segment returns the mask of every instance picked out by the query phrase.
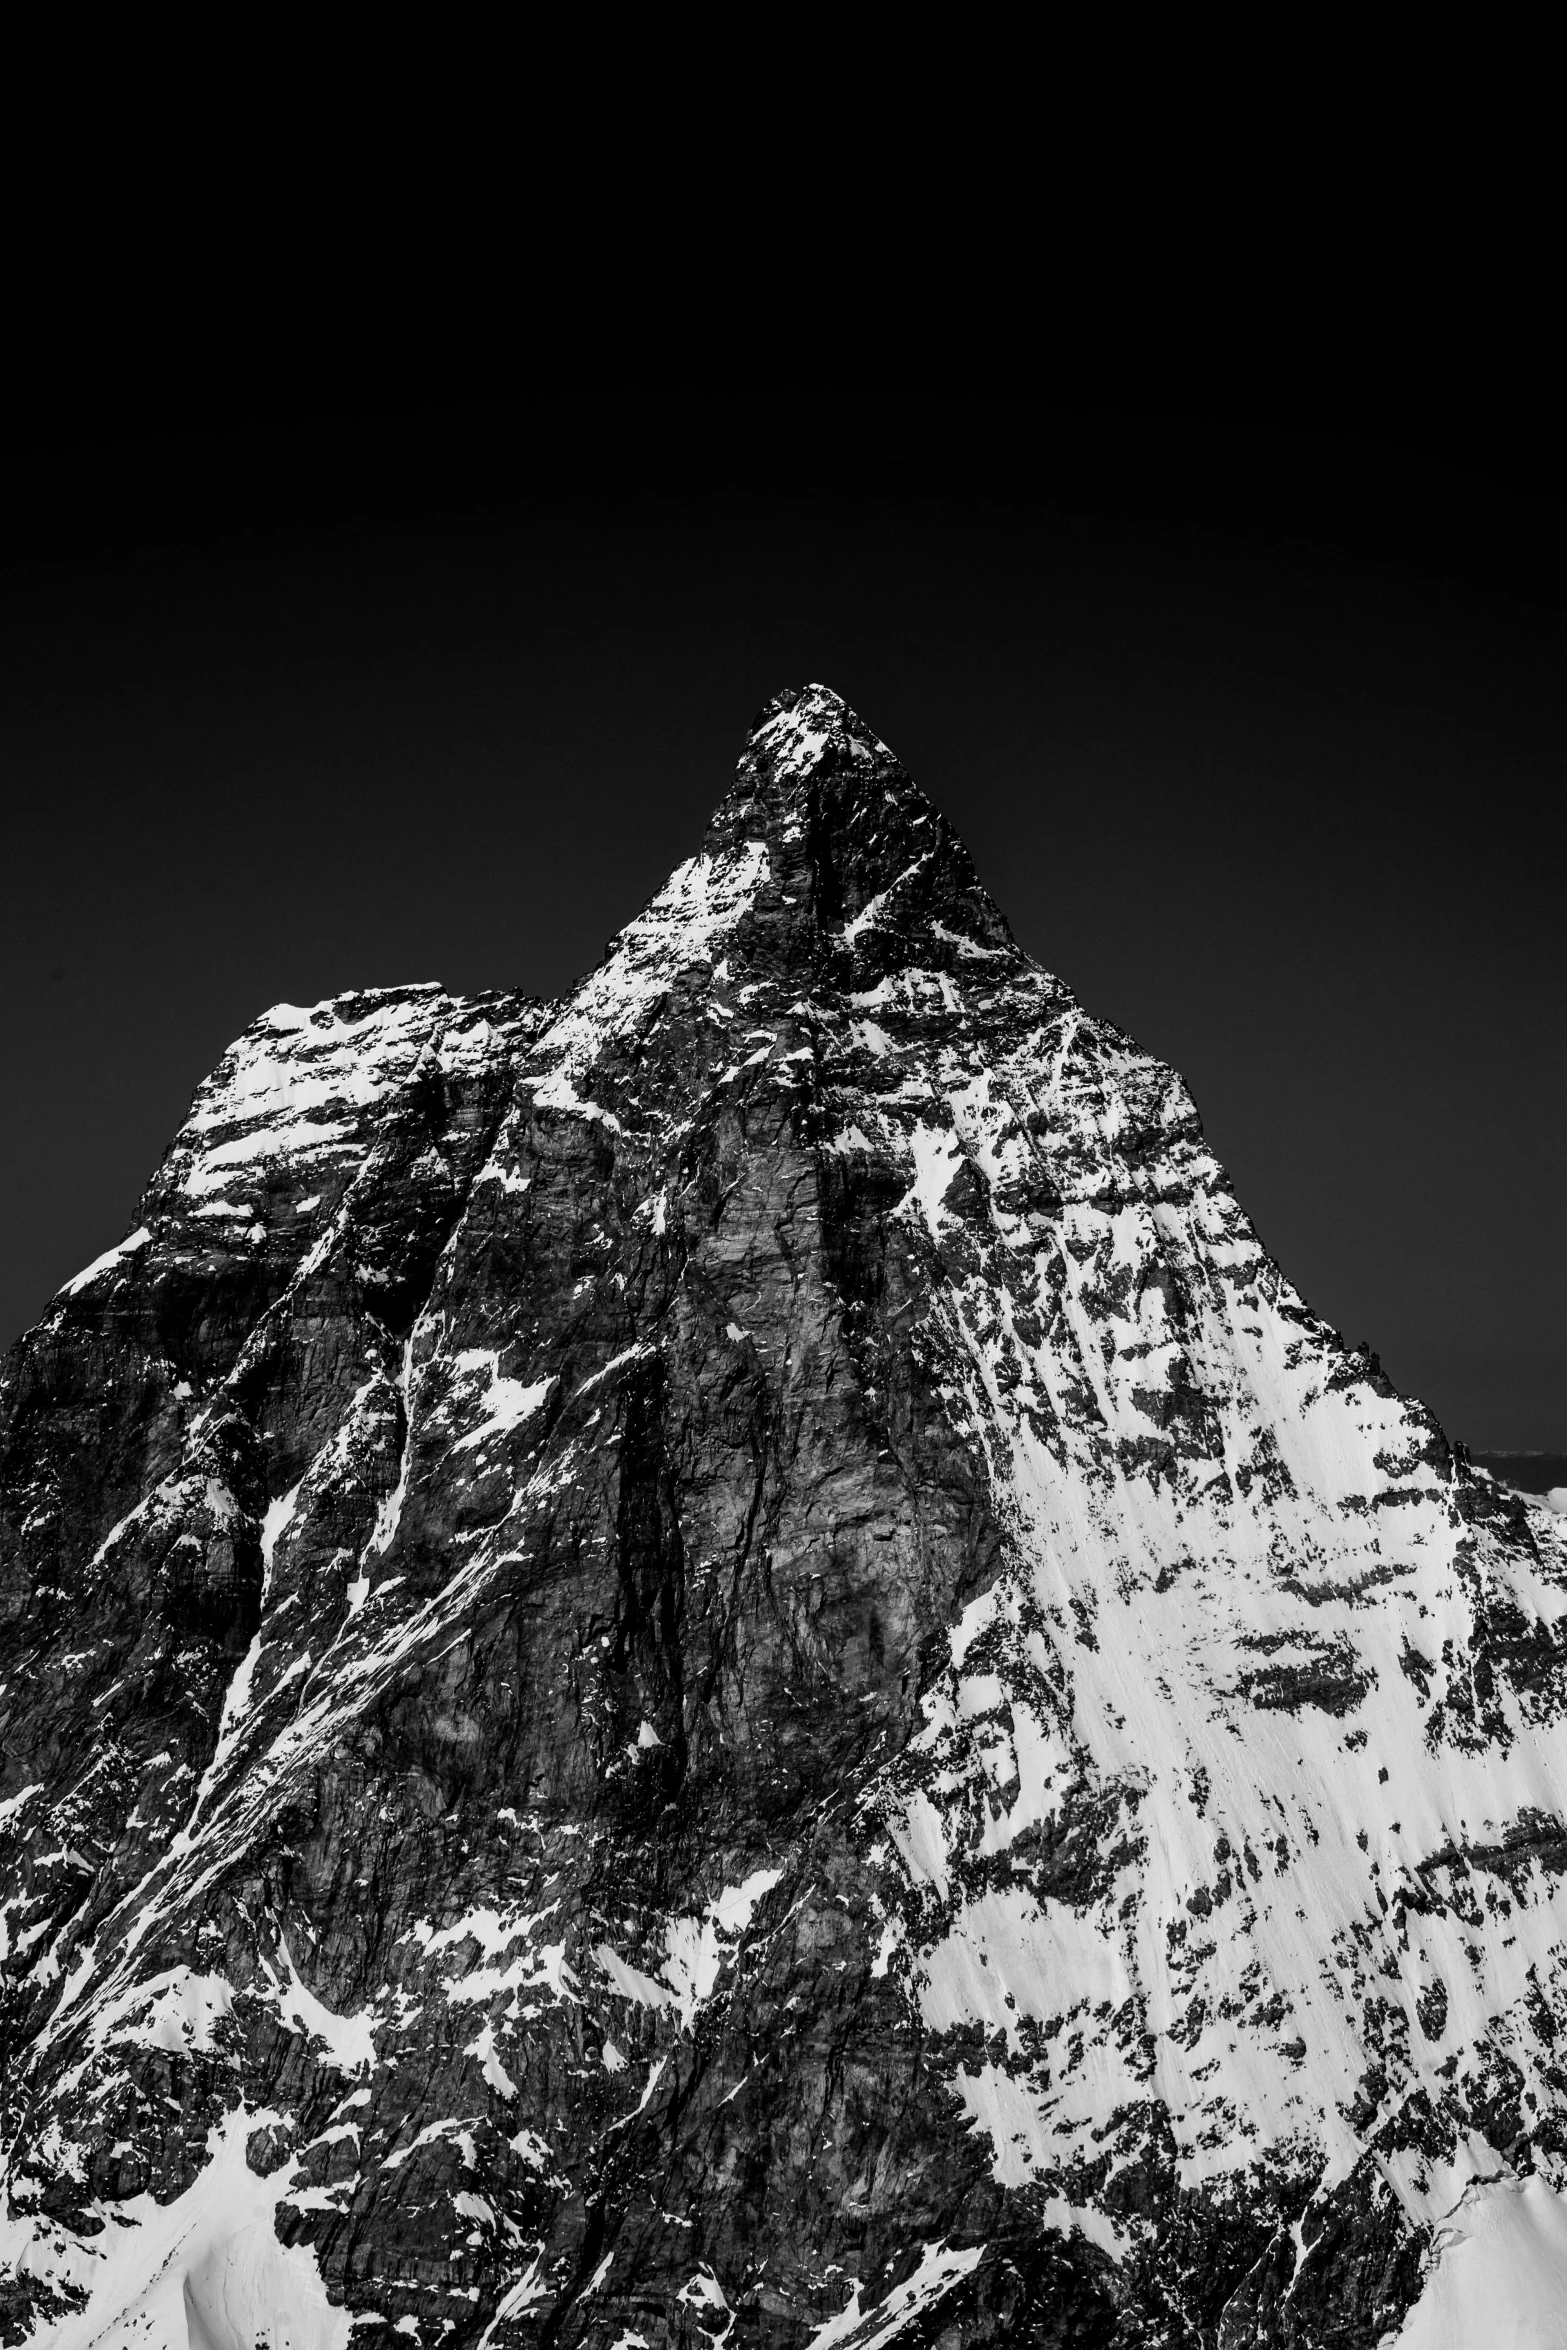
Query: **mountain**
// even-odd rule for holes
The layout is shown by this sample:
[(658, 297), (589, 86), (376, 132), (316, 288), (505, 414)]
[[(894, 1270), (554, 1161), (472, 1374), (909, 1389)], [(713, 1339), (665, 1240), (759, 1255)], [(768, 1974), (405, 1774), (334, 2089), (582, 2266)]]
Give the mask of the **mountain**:
[(267, 1013), (203, 1084), (125, 1239), (63, 1289), (0, 1378), (0, 2132), (0, 2341), (233, 2350), (424, 2344), (879, 2350), (882, 2344), (1307, 2345), (1554, 2339), (1567, 2298), (1566, 1523), (1468, 1466), (1431, 1417), (1306, 1309), (1239, 1209), (1180, 1080), (1021, 953), (949, 826), (837, 696), (813, 686), (764, 710), (702, 846), (562, 1002), (402, 988)]
[(1567, 1493), (1567, 1455), (1539, 1451), (1483, 1452), (1477, 1450), (1470, 1455), (1474, 1462), (1490, 1471), (1498, 1482), (1524, 1493), (1545, 1496), (1555, 1492)]

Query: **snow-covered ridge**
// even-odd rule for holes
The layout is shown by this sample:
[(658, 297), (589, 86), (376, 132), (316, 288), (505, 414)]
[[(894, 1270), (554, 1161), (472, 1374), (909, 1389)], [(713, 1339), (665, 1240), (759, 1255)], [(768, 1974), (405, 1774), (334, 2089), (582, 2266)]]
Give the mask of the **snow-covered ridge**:
[(142, 1223), (63, 1286), (61, 1302), (135, 1272), (138, 1255), (152, 1240), (167, 1244), (177, 1231), (188, 1245), (251, 1253), (271, 1241), (289, 1247), (319, 1227), (365, 1160), (387, 1115), (400, 1109), (423, 1077), (463, 1085), (509, 1054), (544, 1012), (519, 998), (454, 999), (432, 984), (350, 993), (312, 1006), (274, 1005), (237, 1040), (202, 1085), (142, 1204)]
[(486, 1014), (457, 1003), (433, 984), (339, 997), (307, 1009), (283, 1004), (262, 1015), (198, 1091), (189, 1117), (169, 1156), (171, 1182), (198, 1213), (220, 1214), (285, 1165), (295, 1177), (312, 1164), (327, 1164), (364, 1139), (380, 1109), (413, 1078), (425, 1054), (434, 1054), (437, 1067), (455, 1066), (483, 1047), (492, 1031)]

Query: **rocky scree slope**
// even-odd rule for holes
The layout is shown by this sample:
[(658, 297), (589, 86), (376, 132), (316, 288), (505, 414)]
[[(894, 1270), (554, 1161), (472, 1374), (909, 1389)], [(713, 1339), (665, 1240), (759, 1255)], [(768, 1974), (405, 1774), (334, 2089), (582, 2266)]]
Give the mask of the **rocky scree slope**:
[(0, 2340), (89, 2344), (718, 2344), (1368, 2344), (1397, 2329), (1475, 2198), (1546, 2199), (1567, 2173), (1564, 1526), (1454, 1460), (1436, 1425), (1302, 1305), (1240, 1213), (1180, 1082), (1020, 952), (949, 827), (842, 701), (814, 686), (764, 710), (704, 844), (562, 1004), (400, 989), (267, 1014), (204, 1084), (125, 1241), (65, 1288), (0, 1378)]

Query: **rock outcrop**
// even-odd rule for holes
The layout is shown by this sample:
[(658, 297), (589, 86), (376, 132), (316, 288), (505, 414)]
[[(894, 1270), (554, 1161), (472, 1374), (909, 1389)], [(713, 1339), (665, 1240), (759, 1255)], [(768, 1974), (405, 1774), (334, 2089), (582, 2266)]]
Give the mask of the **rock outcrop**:
[(1441, 2225), (1488, 2194), (1550, 2205), (1566, 2173), (1567, 1525), (1456, 1461), (1435, 1422), (1306, 1309), (1245, 1221), (1180, 1082), (1021, 953), (950, 828), (839, 699), (812, 687), (764, 711), (703, 845), (562, 1003), (401, 989), (267, 1014), (204, 1084), (125, 1241), (63, 1290), (0, 1376), (0, 2341), (161, 2345), (759, 2345), (1374, 2344), (1418, 2300)]

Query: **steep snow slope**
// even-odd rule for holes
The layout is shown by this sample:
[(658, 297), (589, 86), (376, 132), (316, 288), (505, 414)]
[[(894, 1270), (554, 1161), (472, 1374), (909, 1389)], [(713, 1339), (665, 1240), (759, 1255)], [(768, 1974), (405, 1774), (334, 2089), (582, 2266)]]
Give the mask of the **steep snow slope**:
[(560, 1007), (408, 990), (267, 1016), (204, 1087), (125, 1244), (64, 1292), (0, 1385), (6, 2207), (0, 2339), (240, 2340), (270, 2295), (274, 2341), (573, 2342), (942, 2342), (1339, 2343), (1451, 2340), (1514, 2270), (1517, 2339), (1552, 2341), (1564, 2178), (1566, 1524), (1455, 1463), (1436, 1425), (1306, 1310), (1245, 1223), (1180, 1083), (1020, 954), (948, 827), (837, 697), (813, 687), (765, 711), (703, 846)]

